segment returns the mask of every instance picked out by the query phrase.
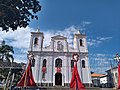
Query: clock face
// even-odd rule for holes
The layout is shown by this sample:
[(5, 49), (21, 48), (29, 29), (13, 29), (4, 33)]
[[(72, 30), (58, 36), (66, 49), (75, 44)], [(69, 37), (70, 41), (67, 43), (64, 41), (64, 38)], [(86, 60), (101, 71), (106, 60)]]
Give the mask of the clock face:
[(79, 59), (79, 55), (77, 54), (73, 54), (73, 59), (76, 63)]

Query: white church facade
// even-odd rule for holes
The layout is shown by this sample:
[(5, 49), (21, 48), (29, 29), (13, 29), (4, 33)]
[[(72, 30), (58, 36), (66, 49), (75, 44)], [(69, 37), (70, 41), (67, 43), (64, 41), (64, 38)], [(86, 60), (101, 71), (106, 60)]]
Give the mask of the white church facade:
[(67, 43), (67, 38), (63, 36), (59, 35), (52, 37), (51, 36), (51, 41), (49, 46), (45, 47), (43, 47), (44, 39), (44, 35), (43, 33), (38, 31), (39, 32), (31, 32), (31, 36), (29, 48), (28, 53), (32, 52), (34, 56), (34, 60), (32, 63), (32, 71), (34, 79), (38, 86), (53, 86), (57, 85), (62, 86), (69, 86), (70, 81), (71, 81), (73, 66), (74, 66), (74, 62), (72, 58), (72, 55), (76, 53), (80, 56), (80, 58), (77, 64), (78, 69), (81, 80), (84, 83), (82, 84), (88, 85), (92, 84), (90, 70), (88, 59), (88, 52), (86, 40), (86, 35), (84, 34), (79, 34), (81, 33), (74, 34), (74, 37), (73, 42), (74, 46), (73, 48), (69, 46), (68, 41)]

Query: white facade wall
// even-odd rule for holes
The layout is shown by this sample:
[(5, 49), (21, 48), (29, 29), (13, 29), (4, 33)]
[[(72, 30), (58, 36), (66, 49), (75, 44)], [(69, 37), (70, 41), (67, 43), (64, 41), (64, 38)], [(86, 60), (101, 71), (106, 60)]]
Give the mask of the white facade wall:
[[(80, 58), (80, 59), (77, 64), (78, 69), (81, 80), (84, 84), (90, 84), (92, 83), (91, 79), (90, 70), (88, 59), (88, 52), (86, 43), (86, 39), (85, 35), (83, 35), (79, 34), (75, 35), (74, 42), (74, 48), (69, 47), (67, 40), (67, 38), (59, 35), (51, 38), (51, 42), (49, 46), (43, 48), (43, 42), (44, 44), (43, 37), (43, 33), (37, 32), (39, 33), (33, 32), (32, 31), (31, 36), (29, 52), (33, 51), (31, 52), (34, 54), (35, 60), (35, 64), (33, 68), (32, 66), (33, 75), (36, 83), (38, 84), (45, 83), (47, 84), (52, 83), (53, 87), (55, 84), (55, 74), (57, 73), (56, 70), (55, 63), (58, 58), (62, 60), (61, 75), (62, 73), (62, 86), (65, 86), (65, 84), (69, 84), (71, 80), (72, 74), (71, 69), (71, 65), (72, 55), (75, 53), (79, 54)], [(46, 67), (45, 80), (42, 79), (42, 72), (43, 60), (46, 59)], [(57, 48), (58, 46), (57, 42), (61, 42), (62, 46), (62, 48), (58, 50)], [(37, 38), (39, 39), (38, 43), (35, 47), (34, 44), (34, 39)], [(83, 45), (85, 46), (80, 46), (79, 39), (82, 39), (83, 41)], [(82, 60), (86, 61), (85, 62), (85, 68), (82, 68)]]

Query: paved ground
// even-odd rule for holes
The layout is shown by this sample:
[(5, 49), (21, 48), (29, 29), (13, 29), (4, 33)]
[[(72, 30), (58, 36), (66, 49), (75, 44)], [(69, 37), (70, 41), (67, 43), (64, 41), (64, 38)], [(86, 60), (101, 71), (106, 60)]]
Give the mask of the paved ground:
[(109, 88), (101, 88), (101, 90), (113, 90), (115, 89)]

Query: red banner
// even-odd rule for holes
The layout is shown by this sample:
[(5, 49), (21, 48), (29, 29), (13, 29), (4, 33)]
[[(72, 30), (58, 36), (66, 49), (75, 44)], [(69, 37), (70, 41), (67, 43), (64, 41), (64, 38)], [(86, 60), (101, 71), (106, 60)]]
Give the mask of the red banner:
[(46, 67), (42, 67), (42, 72), (45, 73), (46, 73)]
[(60, 73), (61, 72), (61, 68), (59, 67), (56, 68), (57, 73)]
[(120, 63), (118, 63), (118, 89), (120, 89)]
[(77, 68), (77, 63), (76, 63), (73, 70), (72, 77), (70, 84), (70, 88), (74, 89), (75, 90), (86, 90), (80, 79), (79, 74)]
[(23, 87), (30, 86), (36, 86), (36, 82), (35, 84), (32, 73), (31, 64), (30, 62), (28, 65), (28, 66), (21, 79), (18, 83), (17, 86)]

